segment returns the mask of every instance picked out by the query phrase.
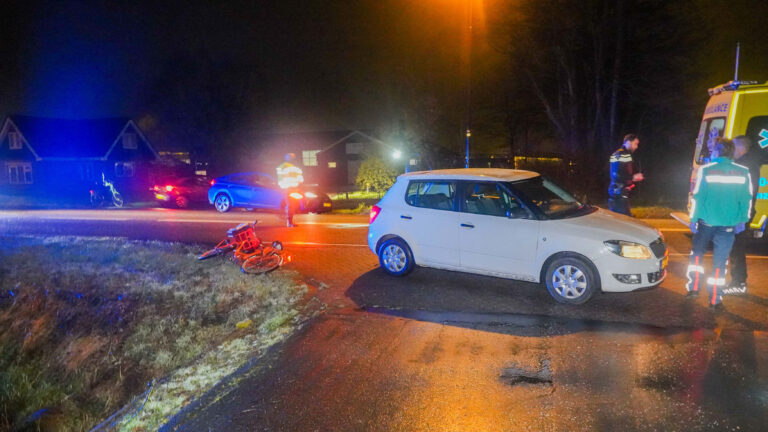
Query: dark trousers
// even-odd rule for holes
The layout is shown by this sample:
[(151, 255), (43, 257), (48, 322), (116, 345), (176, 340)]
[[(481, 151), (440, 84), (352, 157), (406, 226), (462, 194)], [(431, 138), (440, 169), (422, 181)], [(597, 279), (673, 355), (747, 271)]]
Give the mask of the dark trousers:
[(708, 226), (700, 220), (698, 224), (698, 231), (692, 238), (692, 249), (687, 273), (688, 279), (686, 289), (690, 292), (699, 292), (701, 284), (705, 282), (704, 277), (703, 256), (707, 250), (710, 243), (714, 245), (712, 268), (710, 275), (706, 280), (708, 296), (708, 302), (712, 305), (718, 304), (723, 300), (721, 291), (725, 285), (726, 267), (735, 236), (733, 227), (717, 226)]
[(748, 229), (735, 236), (735, 240), (730, 255), (731, 275), (732, 285), (739, 285), (747, 282), (746, 248), (750, 237)]
[(624, 214), (631, 217), (631, 210), (629, 198), (618, 195), (615, 196), (611, 196), (608, 200), (610, 210), (614, 212)]

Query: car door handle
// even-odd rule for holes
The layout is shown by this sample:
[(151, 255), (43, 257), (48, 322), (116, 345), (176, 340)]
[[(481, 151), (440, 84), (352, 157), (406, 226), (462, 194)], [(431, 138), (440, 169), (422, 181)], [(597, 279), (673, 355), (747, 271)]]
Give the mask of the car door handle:
[(465, 223), (461, 223), (461, 227), (472, 228), (476, 227), (475, 226), (471, 224)]
[(411, 220), (412, 218), (412, 216), (406, 215), (401, 215), (400, 217), (403, 219)]

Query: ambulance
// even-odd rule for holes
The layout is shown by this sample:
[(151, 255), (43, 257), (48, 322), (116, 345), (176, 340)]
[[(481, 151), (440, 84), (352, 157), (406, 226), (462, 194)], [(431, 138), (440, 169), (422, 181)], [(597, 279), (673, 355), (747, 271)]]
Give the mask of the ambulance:
[[(716, 138), (723, 137), (730, 139), (742, 135), (749, 137), (753, 145), (760, 149), (763, 154), (763, 164), (760, 171), (759, 187), (757, 192), (754, 218), (749, 222), (755, 237), (763, 237), (768, 217), (768, 82), (760, 84), (753, 81), (728, 81), (730, 82), (708, 90), (710, 97), (705, 110), (696, 141), (688, 199), (688, 208), (690, 212), (692, 193), (699, 167), (710, 162), (710, 148)], [(688, 216), (675, 212), (672, 216), (684, 223), (689, 224)]]

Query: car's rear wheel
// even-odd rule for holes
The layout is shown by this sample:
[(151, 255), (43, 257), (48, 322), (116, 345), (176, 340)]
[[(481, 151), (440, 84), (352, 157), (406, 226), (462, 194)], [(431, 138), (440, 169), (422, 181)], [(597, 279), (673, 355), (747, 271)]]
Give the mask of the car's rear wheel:
[(182, 195), (178, 195), (174, 200), (176, 207), (183, 209), (188, 207), (190, 202), (188, 198)]
[(229, 211), (231, 208), (231, 201), (229, 197), (224, 193), (220, 193), (215, 197), (214, 204), (216, 210), (223, 213)]
[(380, 265), (383, 270), (389, 274), (395, 276), (404, 276), (413, 270), (414, 264), (413, 254), (408, 246), (402, 239), (397, 238), (393, 238), (384, 242), (379, 249), (379, 254)]
[(548, 291), (555, 300), (561, 303), (576, 305), (586, 303), (599, 289), (599, 284), (597, 275), (592, 266), (583, 259), (571, 256), (564, 256), (553, 260), (548, 266), (545, 275), (545, 283)]

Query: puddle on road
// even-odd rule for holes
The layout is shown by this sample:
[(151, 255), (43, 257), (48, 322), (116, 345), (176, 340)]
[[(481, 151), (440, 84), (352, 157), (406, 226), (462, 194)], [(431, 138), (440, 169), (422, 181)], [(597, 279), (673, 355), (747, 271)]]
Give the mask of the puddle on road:
[(521, 384), (538, 385), (552, 385), (552, 374), (549, 360), (544, 360), (538, 370), (531, 370), (523, 367), (511, 366), (503, 369), (498, 379), (503, 383), (512, 386)]

